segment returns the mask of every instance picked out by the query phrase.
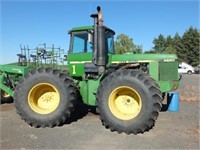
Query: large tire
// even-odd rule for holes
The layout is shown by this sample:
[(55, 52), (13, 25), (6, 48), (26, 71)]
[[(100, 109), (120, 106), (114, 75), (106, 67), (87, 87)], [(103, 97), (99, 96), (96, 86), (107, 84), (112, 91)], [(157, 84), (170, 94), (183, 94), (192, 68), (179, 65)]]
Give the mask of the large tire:
[(142, 72), (135, 70), (120, 70), (109, 75), (101, 82), (96, 95), (97, 101), (97, 105), (99, 112), (101, 121), (106, 128), (110, 128), (111, 131), (116, 131), (119, 133), (124, 132), (127, 134), (133, 133), (134, 134), (142, 133), (152, 128), (159, 114), (159, 112), (162, 106), (162, 95), (160, 91), (158, 86), (152, 78)]
[(37, 127), (52, 127), (62, 125), (70, 116), (74, 109), (76, 102), (76, 92), (75, 94), (76, 89), (72, 80), (65, 74), (60, 73), (60, 71), (49, 68), (39, 68), (38, 70), (33, 70), (20, 80), (15, 90), (14, 95), (14, 102), (18, 113), (21, 117), (25, 121), (32, 126)]
[(13, 97), (2, 90), (0, 90), (1, 98), (0, 104), (1, 102), (1, 104), (6, 103), (12, 103), (13, 101)]

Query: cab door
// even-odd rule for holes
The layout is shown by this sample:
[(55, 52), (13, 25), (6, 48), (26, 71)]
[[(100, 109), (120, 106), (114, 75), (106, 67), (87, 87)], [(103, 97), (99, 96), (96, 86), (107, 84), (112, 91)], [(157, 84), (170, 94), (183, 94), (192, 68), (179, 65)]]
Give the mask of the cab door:
[(91, 63), (92, 61), (92, 43), (90, 39), (87, 37), (89, 37), (88, 34), (90, 34), (86, 31), (78, 31), (80, 32), (75, 32), (71, 33), (71, 37), (70, 48), (68, 56), (68, 62), (70, 74), (72, 76), (79, 77), (84, 76), (85, 73), (84, 68), (84, 64), (87, 63)]

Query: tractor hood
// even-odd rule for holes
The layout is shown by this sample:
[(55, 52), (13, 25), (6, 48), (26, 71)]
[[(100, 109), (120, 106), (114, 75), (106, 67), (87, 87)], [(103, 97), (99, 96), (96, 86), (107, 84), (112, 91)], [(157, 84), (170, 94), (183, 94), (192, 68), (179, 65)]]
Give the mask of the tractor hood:
[(151, 62), (159, 62), (157, 61), (171, 62), (176, 61), (178, 59), (176, 55), (174, 54), (120, 54), (118, 55), (112, 55), (110, 60), (111, 60), (112, 65), (113, 64), (118, 63), (133, 63), (142, 62), (146, 63)]

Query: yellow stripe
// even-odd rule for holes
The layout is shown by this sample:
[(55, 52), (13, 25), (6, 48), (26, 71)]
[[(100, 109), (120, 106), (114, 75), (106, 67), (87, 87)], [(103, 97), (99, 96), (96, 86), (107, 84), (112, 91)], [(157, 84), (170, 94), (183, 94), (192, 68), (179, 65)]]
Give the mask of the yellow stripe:
[(70, 64), (78, 64), (91, 63), (93, 61), (71, 61)]

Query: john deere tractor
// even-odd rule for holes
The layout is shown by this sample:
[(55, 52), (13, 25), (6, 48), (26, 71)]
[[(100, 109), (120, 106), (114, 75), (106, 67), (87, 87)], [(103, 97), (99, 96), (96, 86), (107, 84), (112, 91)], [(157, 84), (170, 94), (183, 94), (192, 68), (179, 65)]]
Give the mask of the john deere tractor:
[[(0, 88), (13, 97), (17, 112), (21, 117), (25, 121), (32, 126), (37, 127), (51, 127), (63, 125), (67, 119), (69, 119), (78, 101), (82, 100), (83, 103), (92, 106), (96, 106), (98, 112), (103, 125), (111, 130), (119, 133), (134, 134), (142, 133), (149, 130), (153, 127), (161, 109), (164, 93), (177, 89), (179, 83), (177, 55), (169, 54), (115, 54), (114, 43), (114, 36), (115, 32), (111, 29), (103, 25), (103, 21), (101, 8), (97, 6), (97, 13), (90, 16), (94, 19), (94, 25), (90, 26), (76, 27), (69, 31), (70, 38), (70, 45), (67, 57), (68, 65), (65, 72), (49, 68), (31, 68), (24, 66), (14, 66), (12, 72), (4, 66), (1, 70), (0, 81)], [(9, 78), (10, 74), (16, 73), (17, 70), (19, 78), (11, 87), (10, 82), (6, 82)], [(18, 67), (23, 68), (20, 72)]]

